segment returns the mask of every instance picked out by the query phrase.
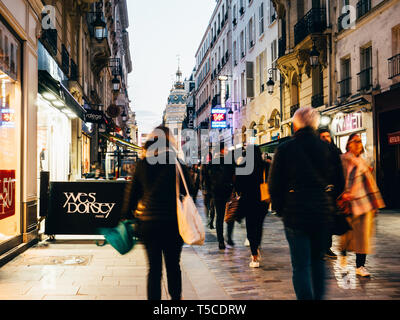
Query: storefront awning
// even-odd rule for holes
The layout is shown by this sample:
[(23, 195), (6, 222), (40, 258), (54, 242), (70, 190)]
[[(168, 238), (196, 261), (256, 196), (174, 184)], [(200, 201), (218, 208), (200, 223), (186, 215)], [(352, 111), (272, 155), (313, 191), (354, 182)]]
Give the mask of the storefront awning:
[(86, 111), (76, 100), (68, 90), (58, 81), (53, 78), (47, 71), (43, 70), (38, 70), (38, 91), (43, 97), (45, 99), (56, 108), (61, 110), (65, 108), (77, 115), (80, 119), (85, 120), (85, 115)]
[(358, 106), (365, 105), (370, 103), (368, 100), (363, 97), (361, 97), (354, 100), (329, 108), (322, 111), (321, 114), (325, 115), (336, 113), (340, 111), (343, 111), (354, 108)]
[(110, 141), (115, 143), (120, 146), (125, 147), (134, 151), (138, 151), (142, 150), (142, 148), (136, 145), (119, 138), (109, 134), (103, 133), (101, 133), (101, 135)]

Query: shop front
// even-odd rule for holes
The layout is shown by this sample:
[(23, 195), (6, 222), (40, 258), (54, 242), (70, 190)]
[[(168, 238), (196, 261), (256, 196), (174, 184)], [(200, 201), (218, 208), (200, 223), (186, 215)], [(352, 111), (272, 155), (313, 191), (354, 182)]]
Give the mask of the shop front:
[(0, 148), (0, 254), (2, 245), (21, 235), (23, 231), (21, 223), (21, 173), (20, 169), (21, 157), (21, 104), (22, 100), (21, 91), (21, 42), (6, 24), (0, 20), (0, 139), (1, 143)]
[(350, 104), (332, 108), (325, 110), (321, 113), (324, 118), (330, 118), (330, 129), (333, 136), (333, 141), (340, 150), (344, 153), (346, 153), (346, 145), (351, 134), (356, 133), (360, 134), (365, 153), (363, 155), (364, 158), (371, 167), (375, 169), (374, 145), (373, 114), (371, 111), (371, 106), (366, 99), (361, 98)]
[(376, 137), (377, 137), (377, 181), (385, 201), (386, 207), (392, 209), (400, 209), (400, 145), (400, 87), (397, 87), (375, 96)]
[(68, 80), (59, 67), (57, 63), (40, 42), (38, 51), (39, 59), (37, 111), (37, 130), (38, 138), (37, 142), (38, 166), (38, 178), (39, 180), (41, 171), (48, 171), (49, 175), (50, 181), (69, 181), (80, 175), (81, 168), (78, 164), (83, 150), (79, 150), (78, 144), (78, 140), (82, 133), (81, 119), (83, 120), (86, 112), (83, 107), (79, 104), (64, 85)]

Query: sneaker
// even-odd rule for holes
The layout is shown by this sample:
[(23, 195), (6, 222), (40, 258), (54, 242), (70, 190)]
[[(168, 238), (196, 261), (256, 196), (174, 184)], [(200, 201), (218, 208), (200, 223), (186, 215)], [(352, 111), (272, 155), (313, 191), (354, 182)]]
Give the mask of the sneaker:
[(234, 246), (236, 244), (232, 241), (234, 240), (231, 240), (231, 239), (227, 241), (227, 244), (231, 246)]
[(326, 252), (325, 256), (332, 259), (337, 259), (337, 255), (330, 249)]
[(223, 243), (219, 243), (219, 249), (222, 250), (226, 248), (225, 244)]
[(362, 267), (356, 268), (356, 275), (358, 275), (362, 277), (370, 277), (370, 273), (368, 272), (364, 266), (360, 266)]
[(244, 241), (244, 246), (248, 246), (246, 247), (250, 246), (249, 240), (246, 238), (245, 243)]
[(251, 258), (252, 260), (249, 265), (252, 268), (259, 268), (260, 265), (259, 260), (258, 258), (254, 260), (254, 258), (252, 255)]
[(340, 256), (339, 258), (339, 262), (341, 267), (344, 268), (347, 266), (347, 257), (345, 256)]

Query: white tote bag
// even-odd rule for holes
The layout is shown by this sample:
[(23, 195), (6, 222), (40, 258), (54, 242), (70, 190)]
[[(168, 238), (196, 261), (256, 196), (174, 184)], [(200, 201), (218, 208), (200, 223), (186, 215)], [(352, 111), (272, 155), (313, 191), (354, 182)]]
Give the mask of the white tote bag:
[[(176, 170), (176, 183), (177, 205), (177, 218), (178, 222), (179, 232), (184, 242), (189, 245), (203, 245), (205, 238), (205, 232), (203, 222), (195, 204), (191, 196), (190, 196), (183, 172), (178, 160), (177, 159)], [(186, 191), (186, 195), (184, 197), (182, 202), (179, 195), (179, 187), (180, 185), (179, 180), (179, 176), (181, 177)]]

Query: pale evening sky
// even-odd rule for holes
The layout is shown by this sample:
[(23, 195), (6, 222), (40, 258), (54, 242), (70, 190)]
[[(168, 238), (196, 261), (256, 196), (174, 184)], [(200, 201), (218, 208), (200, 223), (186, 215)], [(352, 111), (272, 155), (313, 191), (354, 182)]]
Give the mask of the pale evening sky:
[(129, 17), (129, 25), (130, 49), (133, 66), (133, 71), (128, 77), (128, 92), (131, 103), (131, 108), (135, 111), (140, 133), (150, 133), (153, 128), (161, 123), (163, 111), (166, 105), (168, 96), (177, 71), (178, 55), (180, 56), (180, 66), (184, 79), (189, 77), (195, 65), (195, 53), (199, 46), (216, 4), (216, 0), (159, 0), (151, 2), (136, 0), (127, 0)]

